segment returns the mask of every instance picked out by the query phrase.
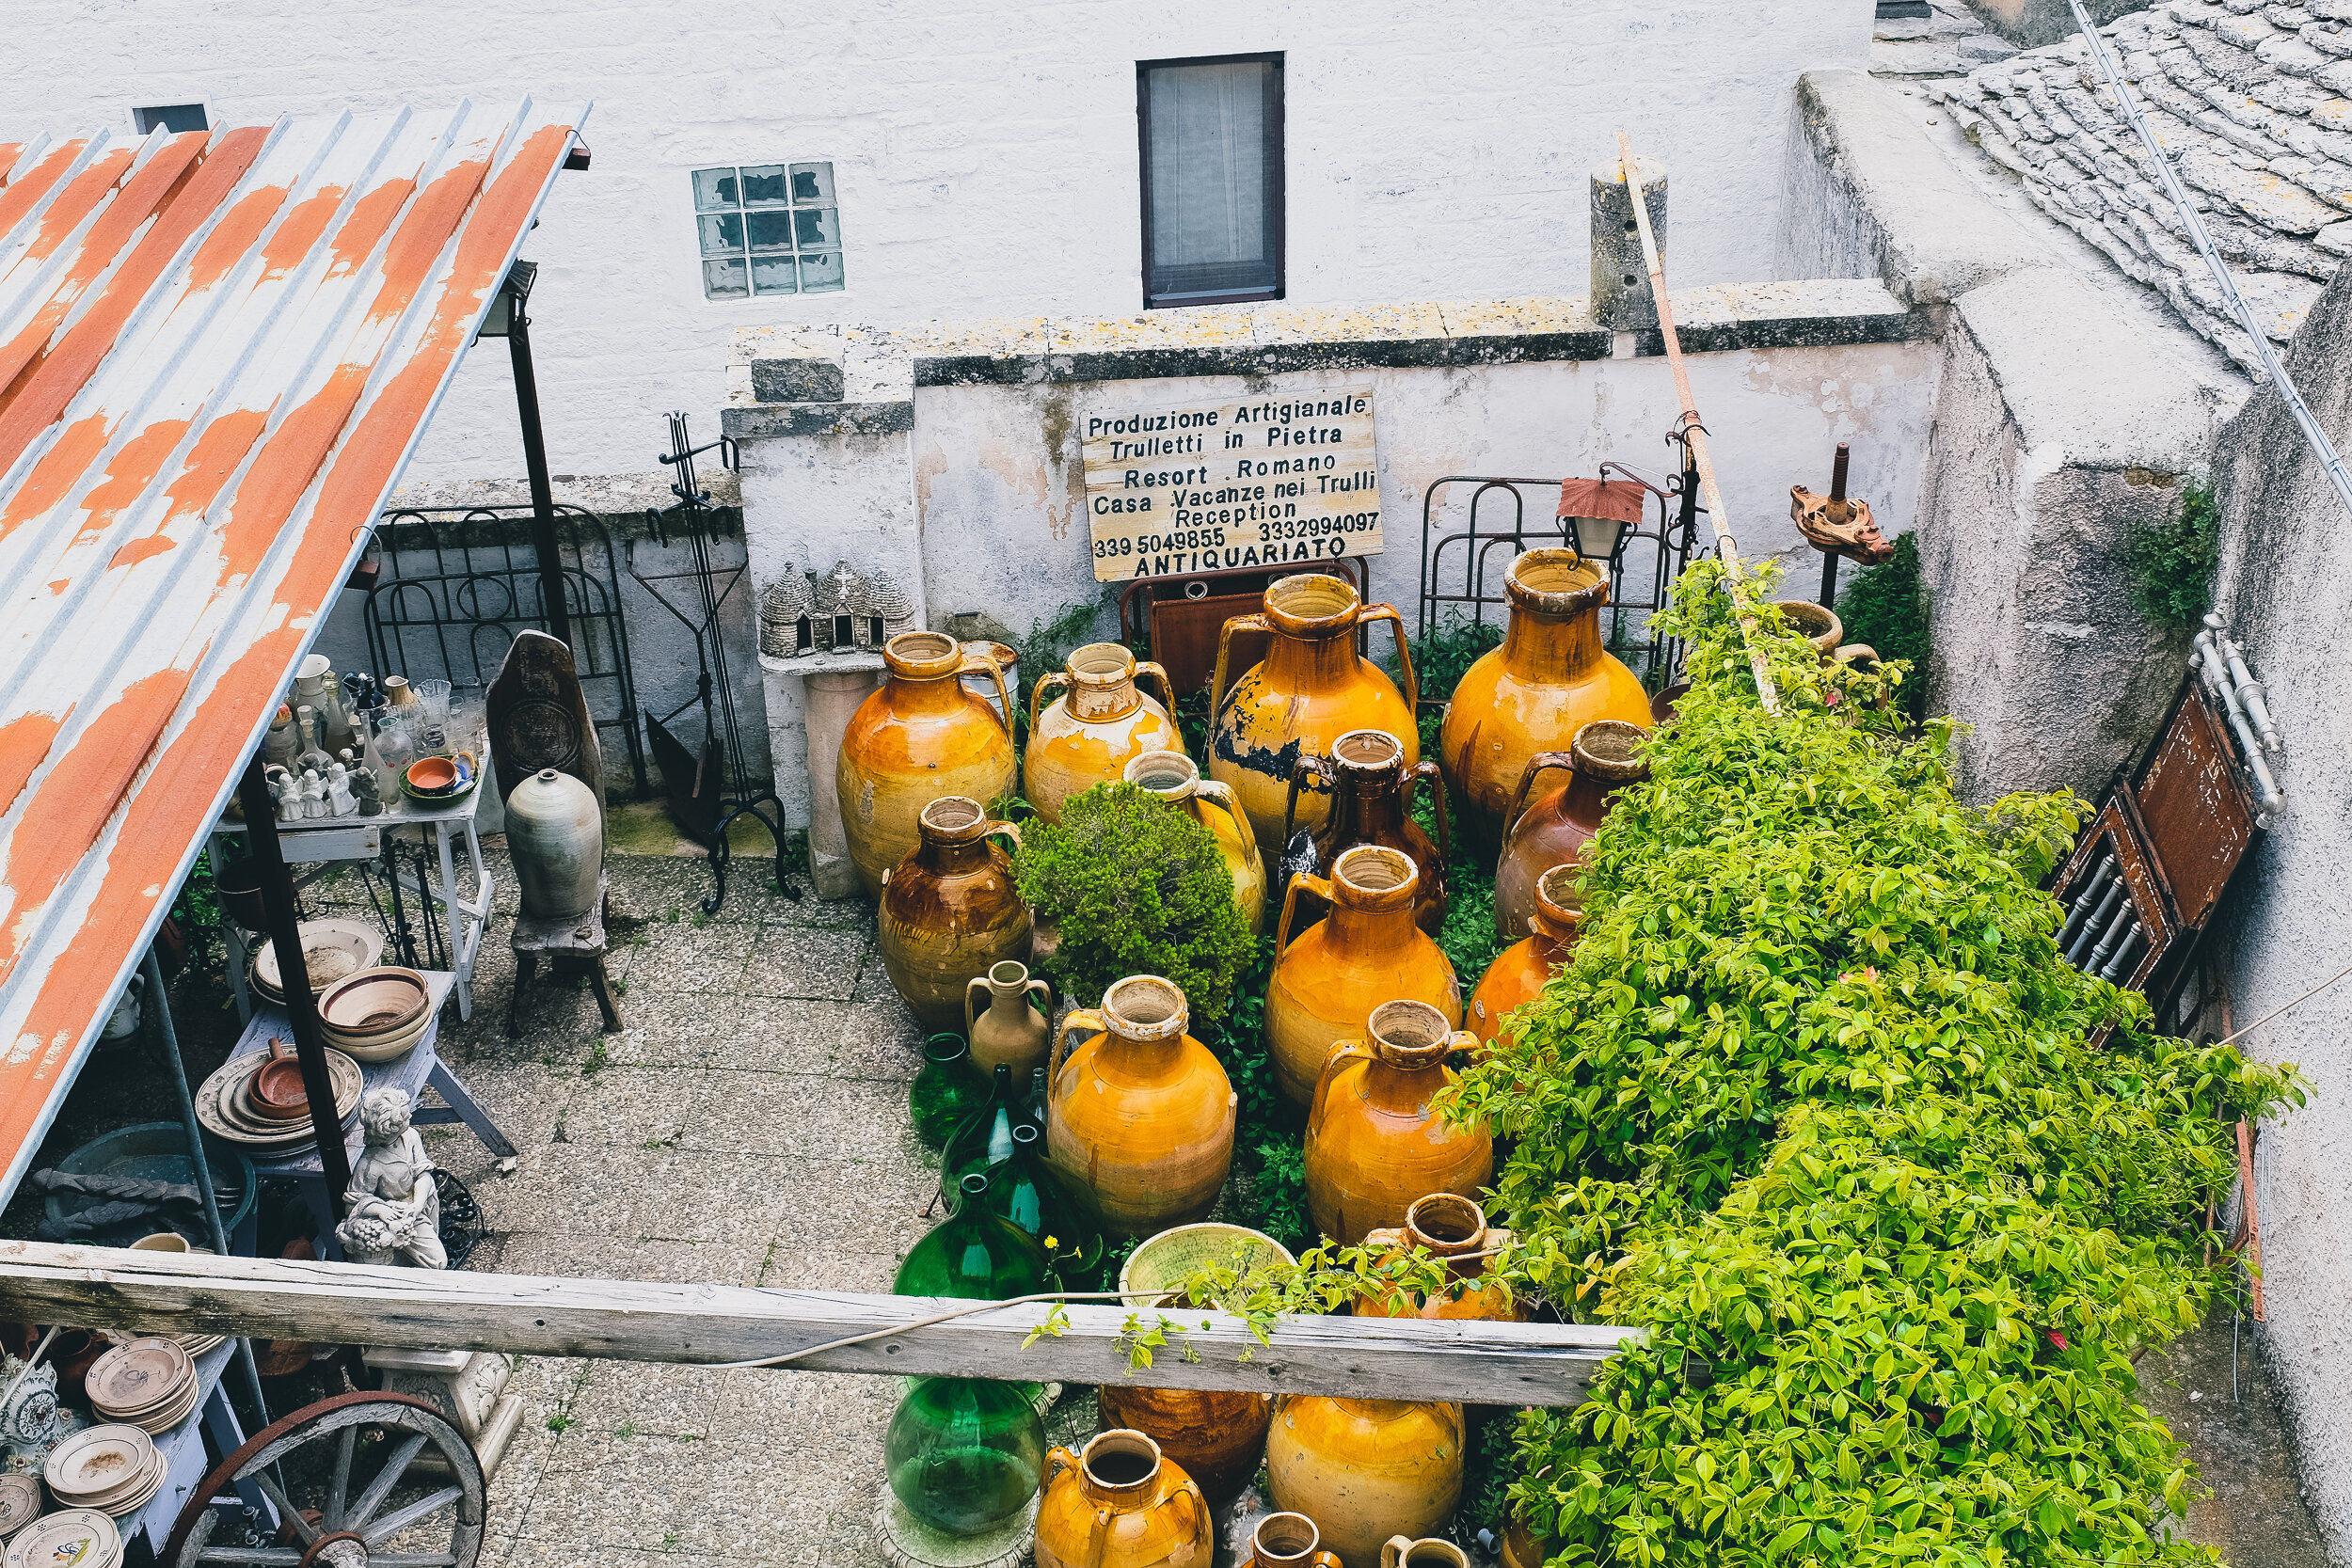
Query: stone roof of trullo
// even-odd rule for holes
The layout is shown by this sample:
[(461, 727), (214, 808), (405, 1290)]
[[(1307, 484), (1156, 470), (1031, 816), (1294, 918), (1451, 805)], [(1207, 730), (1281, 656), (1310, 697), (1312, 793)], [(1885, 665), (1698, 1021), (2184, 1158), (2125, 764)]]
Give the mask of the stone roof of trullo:
[[(2265, 4), (2261, 0), (2169, 0), (2104, 28), (2132, 89), (2249, 302), (2275, 340), (2285, 341), (2352, 246), (2352, 0)], [(1929, 87), (1989, 157), (2019, 177), (2037, 206), (2105, 253), (2129, 277), (2164, 293), (2188, 324), (2258, 377), (2260, 367), (2082, 39), (2017, 55)]]

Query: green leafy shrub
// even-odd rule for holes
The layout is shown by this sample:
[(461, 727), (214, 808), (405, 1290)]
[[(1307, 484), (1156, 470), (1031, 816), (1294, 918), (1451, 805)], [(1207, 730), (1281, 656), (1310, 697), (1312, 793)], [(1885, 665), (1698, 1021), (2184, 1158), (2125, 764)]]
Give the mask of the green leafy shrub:
[(2126, 556), (2133, 607), (2138, 613), (2164, 626), (2188, 630), (2196, 629), (2210, 608), (2219, 546), (2220, 515), (2213, 486), (2191, 480), (2184, 485), (2179, 509), (2169, 522), (2137, 529), (2128, 543)]
[(1222, 1019), (1231, 1005), (1234, 983), (1251, 951), (1252, 939), (1233, 899), (1232, 877), (1208, 830), (1148, 791), (1122, 782), (1097, 784), (1066, 802), (1060, 825), (1036, 821), (1024, 828), (1025, 846), (1015, 858), (1016, 886), (1041, 920), (1055, 924), (1059, 943), (1038, 966), (1085, 1006), (1096, 1005), (1107, 985), (1131, 974), (1163, 975), (1183, 990), (1196, 1021)]
[(1924, 722), (1931, 642), (1927, 599), (1922, 586), (1915, 533), (1906, 532), (1897, 537), (1894, 557), (1883, 564), (1864, 569), (1837, 594), (1836, 610), (1844, 626), (1845, 641), (1868, 644), (1883, 661), (1900, 661), (1909, 667), (1911, 679), (1897, 700), (1915, 723)]

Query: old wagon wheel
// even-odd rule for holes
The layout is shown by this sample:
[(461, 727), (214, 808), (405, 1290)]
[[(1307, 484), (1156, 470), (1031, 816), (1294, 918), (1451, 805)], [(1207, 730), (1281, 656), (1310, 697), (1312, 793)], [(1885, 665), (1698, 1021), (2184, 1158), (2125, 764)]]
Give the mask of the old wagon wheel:
[[(485, 1520), (485, 1477), (469, 1441), (434, 1406), (407, 1395), (358, 1392), (324, 1400), (270, 1424), (211, 1471), (188, 1499), (158, 1560), (173, 1568), (232, 1564), (242, 1568), (472, 1568), (480, 1553)], [(276, 1535), (250, 1541), (232, 1523), (237, 1512), (211, 1507), (216, 1497), (249, 1480), (275, 1507), (282, 1523)], [(381, 1462), (358, 1450), (365, 1429), (380, 1432)], [(417, 1474), (417, 1463), (430, 1449), (447, 1473)]]

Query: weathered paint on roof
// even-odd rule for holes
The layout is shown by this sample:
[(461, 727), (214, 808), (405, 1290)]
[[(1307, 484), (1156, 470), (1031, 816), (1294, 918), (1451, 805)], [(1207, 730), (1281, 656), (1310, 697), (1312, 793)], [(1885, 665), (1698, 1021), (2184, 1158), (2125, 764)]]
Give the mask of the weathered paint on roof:
[(0, 145), (0, 1193), (12, 1188), (268, 719), (495, 293), (586, 112), (525, 104), (193, 132)]

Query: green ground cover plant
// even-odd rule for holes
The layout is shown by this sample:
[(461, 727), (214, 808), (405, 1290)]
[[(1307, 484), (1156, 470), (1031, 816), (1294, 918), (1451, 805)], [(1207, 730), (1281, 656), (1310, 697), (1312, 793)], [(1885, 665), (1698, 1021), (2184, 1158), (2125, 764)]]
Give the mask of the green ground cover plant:
[(1897, 537), (1893, 558), (1880, 565), (1864, 569), (1836, 596), (1836, 611), (1843, 624), (1845, 641), (1869, 644), (1883, 660), (1905, 662), (1913, 673), (1911, 681), (1897, 694), (1897, 704), (1915, 724), (1925, 720), (1931, 645), (1928, 606), (1922, 583), (1915, 533), (1907, 532)]
[(2195, 631), (2210, 608), (2217, 561), (2221, 519), (2216, 492), (2210, 484), (2191, 480), (2183, 485), (2180, 506), (2168, 522), (2137, 529), (2129, 542), (2126, 554), (2133, 609), (2154, 622), (2179, 630)]

